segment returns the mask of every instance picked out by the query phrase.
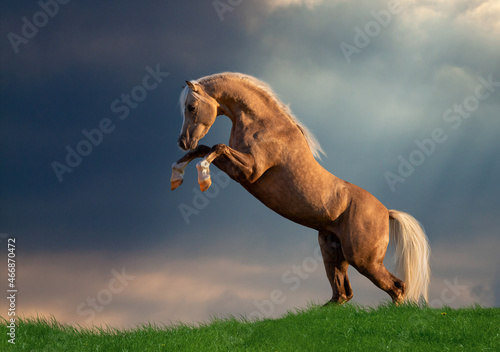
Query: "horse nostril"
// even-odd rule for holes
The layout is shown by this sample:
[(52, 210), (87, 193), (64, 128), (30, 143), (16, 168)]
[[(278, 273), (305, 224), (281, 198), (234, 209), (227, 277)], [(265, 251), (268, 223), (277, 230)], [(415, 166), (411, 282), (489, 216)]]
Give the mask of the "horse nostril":
[(178, 143), (179, 147), (184, 150), (188, 149), (187, 148), (186, 144), (186, 140), (185, 139), (179, 138)]

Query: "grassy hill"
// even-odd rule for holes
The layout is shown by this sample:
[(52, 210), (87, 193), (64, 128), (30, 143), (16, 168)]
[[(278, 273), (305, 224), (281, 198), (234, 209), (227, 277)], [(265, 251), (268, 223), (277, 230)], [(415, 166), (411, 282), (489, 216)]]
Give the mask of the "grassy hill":
[(408, 305), (399, 306), (383, 305), (377, 308), (366, 308), (348, 304), (343, 306), (320, 307), (316, 306), (272, 320), (249, 321), (239, 318), (217, 319), (194, 326), (180, 324), (169, 326), (143, 325), (131, 330), (121, 330), (109, 328), (82, 329), (60, 324), (52, 319), (25, 319), (18, 322), (15, 347), (7, 342), (7, 330), (5, 321), (1, 324), (0, 331), (2, 338), (0, 350), (7, 351), (158, 351), (344, 351), (500, 351), (500, 308), (483, 308), (479, 307), (456, 309), (444, 308), (440, 309), (424, 308)]

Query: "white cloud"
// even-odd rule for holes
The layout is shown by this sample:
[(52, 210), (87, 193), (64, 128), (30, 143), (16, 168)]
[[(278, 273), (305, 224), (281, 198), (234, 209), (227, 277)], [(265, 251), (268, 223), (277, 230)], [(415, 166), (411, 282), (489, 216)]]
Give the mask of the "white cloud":
[(464, 14), (458, 17), (458, 21), (463, 23), (472, 25), (476, 25), (480, 27), (487, 32), (492, 32), (498, 34), (500, 33), (500, 2), (493, 0), (485, 1), (476, 1), (474, 4), (478, 6), (473, 6)]
[(492, 34), (500, 32), (500, 3), (495, 0), (459, 0), (461, 1), (451, 0), (423, 1), (416, 2), (411, 0), (400, 1), (407, 8), (413, 10), (407, 13), (406, 20), (414, 25), (418, 27), (426, 23), (447, 22), (454, 23), (459, 26), (465, 26), (471, 28), (476, 28), (485, 32), (485, 34)]

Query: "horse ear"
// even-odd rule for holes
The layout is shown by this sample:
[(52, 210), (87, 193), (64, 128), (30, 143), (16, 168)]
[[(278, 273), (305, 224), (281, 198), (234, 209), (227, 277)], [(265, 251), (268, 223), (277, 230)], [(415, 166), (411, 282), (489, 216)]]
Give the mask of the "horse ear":
[(194, 92), (197, 92), (198, 91), (198, 87), (196, 85), (189, 81), (185, 81), (190, 89)]

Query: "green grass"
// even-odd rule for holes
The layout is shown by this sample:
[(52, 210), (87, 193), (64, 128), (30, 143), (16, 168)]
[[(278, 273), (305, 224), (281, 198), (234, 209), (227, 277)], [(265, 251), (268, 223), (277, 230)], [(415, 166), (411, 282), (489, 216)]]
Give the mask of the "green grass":
[(281, 318), (255, 321), (234, 318), (218, 319), (195, 326), (180, 324), (165, 326), (148, 324), (129, 330), (95, 328), (85, 329), (60, 324), (53, 319), (29, 318), (18, 321), (15, 347), (7, 343), (7, 331), (5, 319), (0, 327), (1, 342), (0, 347), (2, 351), (143, 351), (370, 351), (500, 351), (500, 308), (483, 308), (479, 307), (456, 309), (445, 308), (437, 309), (407, 305), (400, 306), (384, 305), (377, 308), (366, 308), (348, 304), (343, 306), (311, 307), (306, 310), (287, 314)]

